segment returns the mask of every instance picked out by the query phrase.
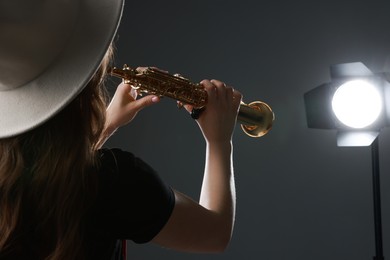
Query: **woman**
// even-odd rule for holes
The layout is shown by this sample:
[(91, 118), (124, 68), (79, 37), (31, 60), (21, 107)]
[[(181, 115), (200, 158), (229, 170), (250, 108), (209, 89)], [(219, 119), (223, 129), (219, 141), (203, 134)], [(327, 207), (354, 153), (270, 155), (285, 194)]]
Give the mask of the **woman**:
[[(8, 0), (2, 2), (0, 7), (0, 120), (0, 259), (118, 259), (122, 257), (119, 240), (130, 239), (138, 243), (153, 242), (165, 247), (188, 252), (216, 252), (224, 250), (230, 239), (233, 228), (235, 209), (235, 191), (232, 160), (232, 135), (241, 98), (241, 94), (217, 80), (205, 80), (201, 82), (208, 94), (208, 106), (197, 121), (206, 141), (206, 162), (200, 200), (196, 202), (165, 184), (153, 169), (131, 153), (116, 149), (99, 149), (118, 128), (129, 123), (140, 110), (159, 101), (158, 96), (147, 96), (137, 100), (136, 94), (128, 84), (120, 84), (107, 110), (104, 81), (110, 61), (111, 51), (110, 45), (120, 19), (123, 1), (102, 0), (98, 2), (83, 0), (79, 2), (63, 0), (40, 1), (24, 0), (18, 1)], [(26, 7), (31, 8), (23, 14)]]

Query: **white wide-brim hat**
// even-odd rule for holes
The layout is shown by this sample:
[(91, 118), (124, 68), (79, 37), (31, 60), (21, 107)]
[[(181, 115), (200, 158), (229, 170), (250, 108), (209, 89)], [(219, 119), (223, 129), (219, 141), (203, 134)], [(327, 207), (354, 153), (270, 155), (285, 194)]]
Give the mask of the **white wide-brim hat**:
[(0, 2), (0, 138), (11, 137), (28, 131), (42, 124), (55, 115), (74, 99), (84, 88), (98, 68), (107, 51), (116, 33), (121, 17), (124, 0), (52, 0), (48, 1), (36, 0), (5, 0)]

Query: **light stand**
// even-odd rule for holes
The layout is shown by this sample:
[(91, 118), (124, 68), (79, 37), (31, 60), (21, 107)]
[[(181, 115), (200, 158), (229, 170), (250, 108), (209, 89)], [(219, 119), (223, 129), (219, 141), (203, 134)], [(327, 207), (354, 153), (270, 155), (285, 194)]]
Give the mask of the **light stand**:
[(375, 260), (384, 260), (383, 249), (382, 232), (381, 209), (381, 205), (380, 182), (380, 174), (379, 157), (379, 153), (378, 136), (371, 145), (372, 153), (372, 166), (373, 188), (374, 210), (375, 239), (375, 243), (376, 255), (372, 258)]

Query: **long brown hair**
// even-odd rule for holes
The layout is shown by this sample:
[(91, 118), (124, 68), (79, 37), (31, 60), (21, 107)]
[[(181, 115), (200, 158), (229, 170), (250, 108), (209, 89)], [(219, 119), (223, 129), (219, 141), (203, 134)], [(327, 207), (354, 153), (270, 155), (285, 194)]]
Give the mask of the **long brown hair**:
[(110, 47), (100, 67), (83, 91), (61, 112), (44, 124), (33, 130), (15, 137), (0, 140), (0, 256), (26, 250), (31, 244), (40, 251), (35, 253), (37, 258), (52, 259), (84, 259), (84, 217), (96, 193), (96, 173), (92, 170), (96, 168), (96, 150), (103, 131), (105, 120), (105, 111), (107, 103), (107, 96), (104, 86), (104, 80), (112, 55), (112, 48)]

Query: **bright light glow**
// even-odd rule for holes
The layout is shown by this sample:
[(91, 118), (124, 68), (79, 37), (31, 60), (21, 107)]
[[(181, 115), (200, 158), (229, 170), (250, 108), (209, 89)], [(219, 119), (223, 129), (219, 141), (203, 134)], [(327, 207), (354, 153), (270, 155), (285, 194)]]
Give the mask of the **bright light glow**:
[(375, 122), (379, 116), (382, 110), (382, 99), (378, 90), (378, 89), (368, 82), (361, 80), (355, 80), (344, 83), (337, 89), (333, 97), (332, 104), (332, 108), (337, 118), (345, 125), (354, 128), (363, 128), (368, 126)]

